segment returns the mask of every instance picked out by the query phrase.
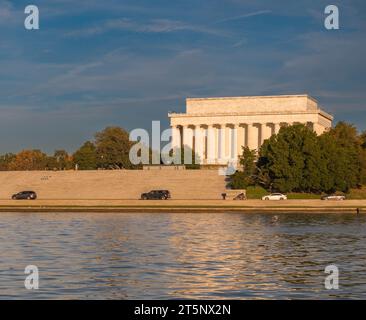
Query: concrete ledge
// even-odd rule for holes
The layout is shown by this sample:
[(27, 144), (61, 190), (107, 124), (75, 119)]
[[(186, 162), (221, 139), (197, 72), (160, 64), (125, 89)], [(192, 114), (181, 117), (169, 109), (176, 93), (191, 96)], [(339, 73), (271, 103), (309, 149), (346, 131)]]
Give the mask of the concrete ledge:
[(322, 213), (326, 212), (351, 213), (362, 213), (366, 213), (366, 200), (327, 201), (315, 200), (298, 200), (276, 201), (247, 200), (243, 201), (224, 200), (169, 200), (165, 201), (121, 200), (51, 200), (42, 200), (28, 201), (0, 200), (0, 212), (153, 212), (181, 213), (206, 212), (269, 212), (273, 213), (290, 212), (305, 212)]

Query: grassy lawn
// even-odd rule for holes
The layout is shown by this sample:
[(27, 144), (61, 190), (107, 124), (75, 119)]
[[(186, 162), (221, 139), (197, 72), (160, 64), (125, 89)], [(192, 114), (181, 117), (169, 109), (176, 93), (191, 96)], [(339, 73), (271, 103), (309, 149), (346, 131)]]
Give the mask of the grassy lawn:
[(350, 193), (346, 195), (348, 199), (356, 199), (354, 200), (362, 199), (366, 199), (366, 186), (362, 186), (364, 187), (360, 189), (352, 189)]
[(268, 194), (269, 194), (269, 192), (263, 188), (259, 186), (249, 186), (246, 191), (247, 198), (250, 199), (260, 199), (264, 196)]
[(321, 197), (321, 195), (320, 194), (304, 193), (291, 193), (287, 194), (288, 199), (320, 199)]
[[(247, 198), (250, 199), (260, 199), (264, 196), (270, 194), (270, 192), (263, 188), (259, 186), (251, 186), (247, 188)], [(288, 195), (287, 193), (288, 199), (320, 199), (321, 196), (318, 194), (298, 193), (289, 193)]]

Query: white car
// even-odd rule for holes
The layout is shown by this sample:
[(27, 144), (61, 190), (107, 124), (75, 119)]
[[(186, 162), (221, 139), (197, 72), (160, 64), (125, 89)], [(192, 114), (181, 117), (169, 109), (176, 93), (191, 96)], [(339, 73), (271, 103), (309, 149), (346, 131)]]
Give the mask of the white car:
[(279, 193), (273, 193), (269, 195), (267, 195), (262, 197), (262, 200), (287, 200), (287, 196), (283, 194)]
[(326, 195), (328, 196), (324, 196), (320, 199), (325, 200), (330, 200), (341, 201), (346, 199), (346, 197), (341, 195)]

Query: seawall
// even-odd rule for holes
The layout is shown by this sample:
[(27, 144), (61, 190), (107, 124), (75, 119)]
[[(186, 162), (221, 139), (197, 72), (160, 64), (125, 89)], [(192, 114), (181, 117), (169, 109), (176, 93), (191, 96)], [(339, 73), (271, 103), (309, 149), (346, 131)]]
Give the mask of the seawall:
[(31, 190), (36, 192), (39, 200), (46, 200), (50, 199), (59, 200), (63, 199), (74, 200), (92, 199), (92, 200), (115, 199), (125, 199), (131, 200), (140, 198), (141, 193), (156, 189), (165, 189), (170, 191), (173, 199), (182, 200), (187, 199), (206, 200), (212, 200), (219, 199), (226, 186), (225, 177), (218, 175), (218, 170), (106, 170), (84, 171), (4, 171), (0, 172), (0, 200), (5, 200), (10, 199), (12, 194), (27, 190)]
[(130, 213), (134, 212), (139, 213), (147, 212), (154, 213), (195, 213), (206, 212), (213, 213), (218, 212), (259, 213), (284, 213), (288, 212), (299, 213), (341, 213), (366, 214), (366, 200), (327, 201), (317, 200), (298, 200), (276, 201), (246, 200), (241, 201), (225, 200), (157, 200), (80, 200), (26, 200), (19, 201), (7, 200), (0, 200), (0, 212), (102, 212), (112, 212), (119, 213), (126, 212)]

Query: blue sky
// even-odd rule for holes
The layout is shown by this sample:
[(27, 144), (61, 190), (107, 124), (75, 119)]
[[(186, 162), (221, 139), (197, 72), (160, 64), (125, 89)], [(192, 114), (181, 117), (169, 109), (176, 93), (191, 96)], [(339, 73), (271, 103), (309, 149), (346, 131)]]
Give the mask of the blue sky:
[[(39, 148), (48, 152), (62, 148), (72, 152), (86, 140), (91, 139), (95, 132), (109, 125), (118, 125), (130, 130), (136, 128), (151, 128), (151, 120), (162, 120), (163, 127), (168, 127), (167, 111), (183, 112), (185, 97), (262, 95), (307, 93), (317, 98), (324, 109), (335, 115), (336, 121), (345, 120), (354, 123), (361, 130), (366, 130), (366, 4), (364, 0), (331, 1), (327, 0), (183, 0), (166, 1), (162, 0), (46, 0), (18, 1), (0, 0), (0, 153), (19, 151), (24, 148)], [(24, 27), (24, 7), (29, 4), (36, 4), (40, 11), (40, 31), (27, 31)], [(330, 32), (324, 28), (324, 8), (330, 4), (338, 5), (340, 12), (340, 30)]]

